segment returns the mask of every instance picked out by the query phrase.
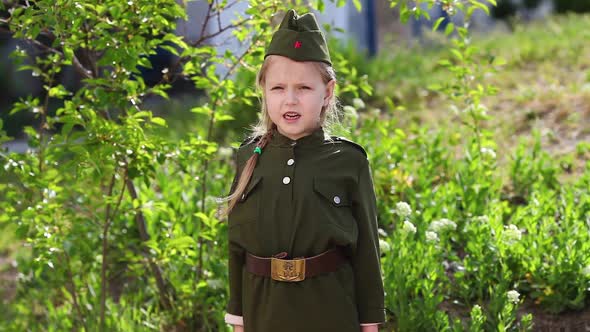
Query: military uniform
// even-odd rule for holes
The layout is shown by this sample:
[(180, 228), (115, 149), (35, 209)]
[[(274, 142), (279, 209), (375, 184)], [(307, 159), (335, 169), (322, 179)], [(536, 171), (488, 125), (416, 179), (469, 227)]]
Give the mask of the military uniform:
[[(244, 194), (228, 217), (230, 297), (227, 309), (229, 315), (242, 316), (245, 332), (324, 332), (328, 331), (358, 332), (362, 323), (379, 323), (384, 321), (384, 295), (379, 260), (376, 203), (370, 168), (365, 151), (358, 144), (339, 138), (326, 138), (321, 127), (309, 135), (294, 141), (276, 131), (260, 156)], [(246, 270), (244, 262), (246, 253), (267, 258), (284, 251), (291, 257), (312, 257), (335, 247), (343, 247), (348, 260), (335, 271), (296, 282), (285, 282), (253, 274)], [(252, 154), (257, 140), (251, 140), (240, 147), (237, 154), (237, 175), (241, 174), (245, 163)]]

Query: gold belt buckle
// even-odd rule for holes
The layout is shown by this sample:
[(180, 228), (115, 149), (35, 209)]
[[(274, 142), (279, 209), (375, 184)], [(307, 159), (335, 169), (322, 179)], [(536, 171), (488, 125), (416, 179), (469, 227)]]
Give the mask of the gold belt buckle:
[(305, 259), (298, 259), (288, 260), (271, 257), (271, 275), (272, 279), (279, 281), (288, 282), (297, 282), (305, 280)]

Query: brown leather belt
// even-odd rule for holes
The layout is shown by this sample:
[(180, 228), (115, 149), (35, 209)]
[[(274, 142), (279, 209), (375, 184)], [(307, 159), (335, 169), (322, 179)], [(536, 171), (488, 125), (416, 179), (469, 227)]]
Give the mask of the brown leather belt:
[(301, 281), (307, 278), (335, 271), (348, 259), (343, 251), (342, 247), (336, 247), (313, 257), (289, 259), (283, 259), (288, 254), (284, 253), (277, 254), (273, 257), (259, 257), (246, 252), (246, 268), (248, 272), (265, 277), (270, 277), (276, 281), (295, 282)]

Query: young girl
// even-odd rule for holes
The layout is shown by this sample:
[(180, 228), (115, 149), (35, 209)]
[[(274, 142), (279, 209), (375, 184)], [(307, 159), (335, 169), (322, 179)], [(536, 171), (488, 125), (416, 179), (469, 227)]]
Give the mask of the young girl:
[(237, 153), (237, 174), (232, 185), (228, 208), (229, 266), (230, 296), (225, 319), (236, 331), (257, 332), (340, 332), (377, 331), (378, 324), (384, 321), (384, 295), (380, 269), (375, 197), (369, 164), (364, 149), (358, 145), (342, 138), (325, 136), (324, 124), (336, 111), (334, 89), (336, 80), (325, 39), (313, 14), (298, 15), (291, 9), (273, 36), (256, 82), (263, 92), (262, 119), (255, 129), (255, 135), (243, 143)]

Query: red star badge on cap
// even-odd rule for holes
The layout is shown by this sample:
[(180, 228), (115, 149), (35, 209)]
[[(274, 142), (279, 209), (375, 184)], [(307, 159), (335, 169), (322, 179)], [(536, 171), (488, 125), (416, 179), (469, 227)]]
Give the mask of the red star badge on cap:
[(294, 48), (300, 48), (302, 45), (303, 44), (299, 41), (296, 41), (294, 44)]

